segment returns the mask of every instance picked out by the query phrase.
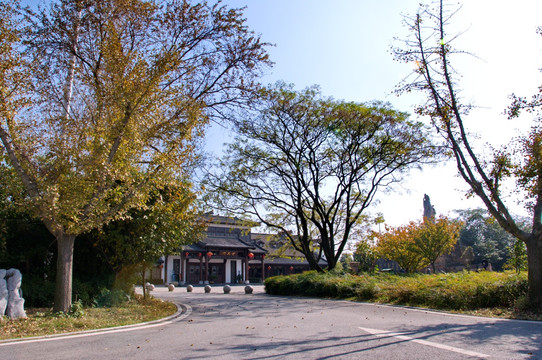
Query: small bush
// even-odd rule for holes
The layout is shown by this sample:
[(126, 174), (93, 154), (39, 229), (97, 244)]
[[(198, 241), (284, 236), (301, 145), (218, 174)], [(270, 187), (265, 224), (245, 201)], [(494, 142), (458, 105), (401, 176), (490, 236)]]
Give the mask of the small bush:
[(21, 287), (25, 301), (25, 307), (34, 307), (38, 308), (45, 307), (50, 307), (53, 305), (54, 297), (54, 290), (55, 286), (54, 282), (40, 277), (36, 275), (25, 275), (22, 280)]
[(130, 300), (129, 296), (121, 290), (110, 290), (105, 288), (101, 290), (100, 295), (95, 298), (94, 303), (95, 307), (111, 307), (118, 306)]

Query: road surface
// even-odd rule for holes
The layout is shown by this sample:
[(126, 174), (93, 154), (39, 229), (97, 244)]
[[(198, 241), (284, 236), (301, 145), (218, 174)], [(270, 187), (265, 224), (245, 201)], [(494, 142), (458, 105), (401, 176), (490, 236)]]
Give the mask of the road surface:
[(234, 287), (231, 294), (223, 294), (221, 286), (215, 286), (210, 294), (206, 294), (200, 286), (189, 294), (184, 287), (171, 292), (159, 287), (154, 291), (153, 295), (183, 305), (183, 315), (162, 322), (101, 332), (83, 333), (65, 337), (32, 339), (18, 342), (0, 342), (0, 359), (20, 360), (25, 359), (134, 359), (377, 359), (542, 359), (542, 323), (504, 320), (455, 315), (424, 310), (341, 301), (306, 298), (293, 298), (265, 295), (262, 286), (256, 286), (254, 295), (245, 295), (242, 286)]

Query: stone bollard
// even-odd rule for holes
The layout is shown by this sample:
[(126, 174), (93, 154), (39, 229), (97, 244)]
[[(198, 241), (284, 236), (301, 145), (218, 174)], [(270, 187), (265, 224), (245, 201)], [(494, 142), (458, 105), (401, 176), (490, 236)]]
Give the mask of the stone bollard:
[(149, 283), (148, 281), (145, 286), (146, 289), (149, 293), (155, 289), (155, 286), (154, 285)]
[(204, 287), (205, 293), (210, 293), (211, 291), (211, 286), (209, 285), (207, 285)]
[(175, 289), (175, 285), (173, 284), (169, 284), (168, 287), (168, 291), (173, 292)]
[(188, 292), (192, 292), (193, 290), (193, 286), (191, 285), (189, 285), (186, 287), (187, 291)]
[(224, 294), (230, 294), (231, 290), (231, 287), (229, 285), (225, 285), (223, 288)]
[(253, 289), (252, 286), (248, 285), (247, 285), (244, 290), (245, 290), (245, 294), (251, 294), (253, 293)]

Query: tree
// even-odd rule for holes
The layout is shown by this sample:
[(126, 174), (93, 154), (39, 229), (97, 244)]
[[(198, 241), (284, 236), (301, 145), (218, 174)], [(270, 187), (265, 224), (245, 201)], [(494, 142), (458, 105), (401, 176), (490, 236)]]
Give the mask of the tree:
[(416, 247), (414, 236), (417, 225), (413, 222), (408, 223), (410, 224), (397, 227), (386, 227), (385, 232), (375, 232), (373, 236), (377, 241), (376, 252), (379, 257), (396, 261), (401, 268), (407, 273), (411, 273), (421, 269), (429, 265), (429, 261), (422, 255)]
[(165, 254), (172, 254), (180, 251), (182, 245), (195, 242), (203, 232), (203, 225), (199, 223), (197, 211), (190, 209), (195, 198), (188, 185), (180, 183), (159, 191), (155, 192), (150, 200), (149, 210), (134, 210), (130, 212), (130, 218), (112, 222), (99, 231), (95, 231), (92, 235), (94, 246), (98, 248), (116, 273), (116, 287), (128, 292), (132, 284), (125, 281), (130, 275), (139, 274), (143, 288), (144, 297), (146, 296), (145, 283), (145, 274), (159, 258)]
[[(418, 108), (417, 113), (430, 116), (433, 125), (439, 134), (443, 135), (456, 162), (459, 174), (469, 186), (472, 193), (480, 198), (490, 213), (502, 228), (526, 244), (528, 260), (528, 301), (533, 308), (542, 310), (542, 133), (541, 118), (537, 117), (529, 134), (516, 139), (512, 145), (495, 152), (491, 159), (484, 158), (483, 152), (476, 152), (471, 142), (472, 138), (467, 129), (467, 113), (470, 107), (468, 104), (462, 104), (457, 91), (457, 80), (451, 64), (451, 58), (456, 51), (452, 45), (454, 38), (447, 34), (446, 29), (454, 12), (449, 11), (440, 0), (436, 10), (428, 6), (422, 6), (414, 17), (404, 19), (411, 32), (411, 36), (400, 49), (395, 49), (395, 55), (398, 60), (416, 64), (416, 79), (407, 83), (402, 87), (402, 91), (418, 90), (427, 93), (427, 102)], [(516, 179), (517, 189), (522, 190), (521, 196), (527, 199), (526, 206), (532, 217), (532, 228), (526, 231), (513, 217), (506, 202), (507, 197), (501, 184), (511, 178)], [(517, 97), (509, 109), (510, 116), (517, 115), (523, 107), (534, 109), (541, 106), (539, 94), (530, 102)]]
[(359, 272), (370, 272), (374, 271), (375, 265), (377, 259), (375, 246), (367, 239), (363, 239), (356, 243), (355, 248), (353, 255), (353, 260), (359, 262)]
[(396, 261), (406, 272), (412, 272), (425, 267), (430, 264), (434, 274), (436, 271), (435, 262), (440, 255), (448, 254), (454, 247), (459, 237), (459, 233), (462, 226), (461, 222), (448, 220), (446, 217), (440, 216), (439, 218), (421, 222), (415, 222), (411, 221), (408, 225), (401, 226), (394, 228), (386, 228), (386, 232), (382, 233), (375, 233), (373, 236), (378, 240), (377, 245), (377, 251), (380, 256)]
[(261, 66), (269, 63), (264, 44), (245, 27), (241, 10), (180, 0), (158, 3), (145, 0), (59, 0), (33, 14), (29, 9), (23, 18), (15, 0), (0, 3), (0, 139), (10, 164), (25, 187), (29, 205), (57, 240), (58, 256), (54, 310), (67, 312), (71, 306), (73, 246), (78, 235), (126, 216), (130, 209), (144, 209), (155, 189), (163, 189), (168, 183), (189, 177), (198, 139), (207, 122), (225, 117), (231, 108), (253, 96)]
[(414, 238), (415, 248), (424, 258), (428, 260), (432, 267), (433, 273), (436, 273), (435, 261), (442, 255), (450, 253), (453, 249), (459, 237), (460, 231), (463, 225), (461, 222), (449, 220), (446, 217), (440, 216), (437, 219), (433, 218), (418, 225), (414, 230)]
[(215, 206), (239, 214), (255, 216), (263, 224), (286, 235), (294, 248), (304, 254), (312, 269), (323, 271), (318, 263), (319, 255), (324, 254), (329, 270), (334, 268), (352, 232), (363, 220), (362, 214), (371, 203), (377, 191), (399, 180), (403, 173), (425, 159), (433, 150), (420, 123), (408, 121), (406, 114), (392, 110), (389, 105), (380, 103), (362, 104), (325, 99), (315, 87), (298, 92), (294, 91), (292, 86), (278, 83), (275, 87), (262, 91), (260, 101), (253, 106), (254, 111), (242, 114), (235, 126), (238, 136), (233, 144), (229, 145), (227, 155), (220, 163), (221, 172), (208, 175), (208, 191), (214, 198)]
[(517, 239), (509, 248), (510, 256), (506, 263), (504, 267), (510, 269), (514, 269), (518, 275), (521, 270), (526, 270), (527, 262), (527, 255), (525, 245), (525, 243)]
[(474, 209), (470, 210), (464, 210), (459, 212), (459, 218), (463, 221), (465, 225), (461, 230), (459, 242), (462, 246), (472, 247), (473, 257), (472, 261), (479, 264), (485, 259), (491, 264), (494, 270), (502, 270), (504, 264), (510, 256), (509, 251), (510, 246), (514, 243), (514, 237), (508, 233), (489, 215), (485, 209)]

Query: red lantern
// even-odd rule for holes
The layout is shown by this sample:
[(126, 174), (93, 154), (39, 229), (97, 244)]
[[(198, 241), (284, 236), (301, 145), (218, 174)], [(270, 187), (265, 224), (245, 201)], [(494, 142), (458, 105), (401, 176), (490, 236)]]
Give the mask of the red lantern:
[(265, 258), (265, 255), (262, 255), (262, 260), (266, 259)]
[(200, 257), (202, 257), (202, 253), (200, 252), (198, 253), (198, 257), (202, 258)]
[(253, 259), (254, 258), (254, 254), (250, 252), (248, 254), (249, 259)]
[(185, 257), (188, 257), (189, 255), (189, 253), (187, 252), (185, 252)]
[(290, 271), (293, 271), (294, 267), (292, 266), (290, 266), (289, 270), (290, 268)]
[(270, 270), (271, 270), (271, 266), (268, 266), (267, 269)]
[(206, 255), (207, 255), (208, 258), (211, 258), (213, 255), (213, 253), (209, 251)]

